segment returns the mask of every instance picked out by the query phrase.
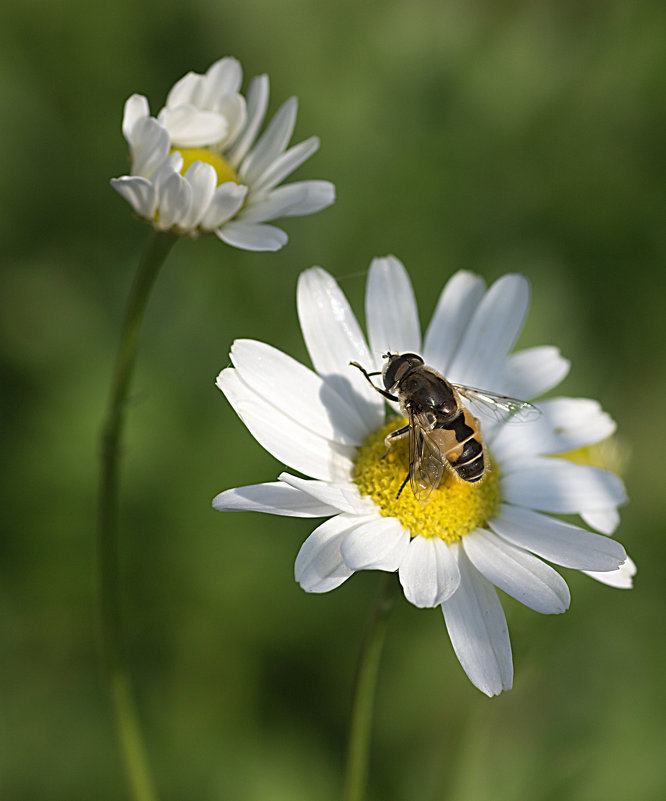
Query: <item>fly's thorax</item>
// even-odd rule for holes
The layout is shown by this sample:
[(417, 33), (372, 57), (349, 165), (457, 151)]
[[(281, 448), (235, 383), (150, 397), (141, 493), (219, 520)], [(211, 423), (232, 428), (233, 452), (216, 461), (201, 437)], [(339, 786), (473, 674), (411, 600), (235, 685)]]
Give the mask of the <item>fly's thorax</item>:
[(445, 419), (449, 418), (457, 414), (461, 406), (456, 393), (447, 380), (428, 368), (422, 367), (411, 371), (398, 385), (398, 396), (403, 404), (410, 407), (415, 411), (431, 411)]

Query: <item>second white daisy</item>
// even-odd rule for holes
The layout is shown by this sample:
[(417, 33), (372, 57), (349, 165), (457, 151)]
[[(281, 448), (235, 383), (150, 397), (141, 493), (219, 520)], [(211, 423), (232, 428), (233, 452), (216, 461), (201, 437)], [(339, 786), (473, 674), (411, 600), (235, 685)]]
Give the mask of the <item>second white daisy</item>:
[(173, 230), (183, 234), (213, 233), (229, 245), (248, 250), (279, 250), (288, 240), (287, 234), (281, 229), (265, 223), (278, 218), (311, 214), (333, 204), (335, 197), (334, 185), (328, 181), (310, 180), (281, 185), (283, 181), (319, 148), (319, 139), (314, 136), (288, 149), (296, 118), (298, 100), (293, 96), (280, 107), (260, 137), (259, 132), (267, 110), (269, 90), (268, 76), (262, 75), (250, 80), (246, 99), (240, 92), (243, 72), (237, 59), (223, 58), (212, 65), (205, 74), (188, 73), (170, 89), (165, 107), (155, 117), (151, 116), (147, 99), (135, 93), (126, 101), (123, 119), (123, 133), (129, 145), (132, 162), (131, 174), (112, 179), (111, 184), (130, 204), (138, 215), (151, 221), (158, 230)]

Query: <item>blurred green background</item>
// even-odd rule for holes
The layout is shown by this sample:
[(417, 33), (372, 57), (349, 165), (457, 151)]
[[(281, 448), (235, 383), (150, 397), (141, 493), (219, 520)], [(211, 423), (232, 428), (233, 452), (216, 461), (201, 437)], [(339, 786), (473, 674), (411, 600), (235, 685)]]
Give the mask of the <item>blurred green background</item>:
[(162, 800), (325, 801), (338, 798), (354, 665), (379, 576), (365, 572), (327, 596), (306, 596), (293, 581), (293, 560), (313, 521), (215, 513), (209, 502), (223, 488), (275, 478), (281, 467), (253, 441), (213, 383), (235, 337), (260, 338), (306, 360), (295, 314), (297, 273), (316, 262), (335, 273), (361, 317), (365, 273), (372, 257), (394, 252), (410, 270), (425, 324), (446, 278), (460, 267), (478, 271), (490, 281), (506, 271), (523, 271), (533, 283), (533, 304), (519, 346), (556, 343), (574, 364), (561, 392), (598, 398), (619, 422), (620, 437), (631, 457), (625, 476), (630, 498), (618, 535), (640, 566), (634, 591), (615, 591), (569, 571), (573, 608), (563, 617), (542, 617), (506, 598), (516, 666), (515, 690), (491, 701), (471, 686), (453, 655), (440, 614), (398, 603), (392, 614), (380, 676), (369, 796), (370, 800), (663, 799), (666, 738), (664, 674), (664, 392), (664, 80), (666, 72), (666, 6), (659, 0), (513, 2), (493, 0), (377, 2), (121, 0), (104, 4), (28, 0), (4, 9), (0, 40), (1, 153), (3, 534), (1, 541), (0, 798), (15, 801), (127, 798), (97, 656), (94, 524), (98, 433), (127, 292), (148, 232), (107, 182), (127, 169), (127, 149), (120, 132), (123, 102), (133, 91), (145, 94), (157, 112), (174, 80), (229, 53), (242, 60), (246, 76), (270, 73), (272, 111), (292, 93), (301, 99), (295, 140), (318, 133), (323, 146), (296, 176), (333, 179), (339, 202), (319, 215), (286, 221), (291, 242), (277, 255), (235, 251), (211, 238), (178, 242), (160, 277), (146, 316), (126, 438), (121, 506), (123, 605), (136, 693)]

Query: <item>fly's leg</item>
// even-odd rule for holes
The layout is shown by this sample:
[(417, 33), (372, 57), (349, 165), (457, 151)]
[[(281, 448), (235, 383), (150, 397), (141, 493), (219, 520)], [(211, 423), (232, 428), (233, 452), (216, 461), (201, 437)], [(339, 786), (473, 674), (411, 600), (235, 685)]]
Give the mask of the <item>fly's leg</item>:
[[(371, 376), (381, 375), (380, 371), (368, 373), (358, 362), (350, 361), (350, 365), (355, 367), (360, 370), (370, 385), (385, 398), (392, 401), (399, 402), (399, 398), (385, 390), (378, 387), (371, 381)], [(406, 425), (388, 434), (385, 438), (386, 451), (381, 458), (386, 458), (391, 448), (393, 439), (398, 439), (408, 435), (410, 431), (410, 425)], [(409, 480), (410, 476), (408, 473), (395, 498), (398, 499), (402, 491)]]
[(385, 438), (384, 442), (386, 446), (386, 450), (381, 458), (384, 459), (387, 457), (391, 448), (393, 440), (402, 438), (408, 435), (410, 431), (410, 425), (408, 424), (394, 431), (389, 433)]
[(398, 397), (376, 386), (371, 380), (371, 376), (380, 375), (382, 373), (378, 371), (369, 373), (358, 363), (354, 361), (350, 361), (349, 364), (359, 369), (373, 388), (384, 397), (392, 401), (399, 401)]
[(403, 490), (408, 482), (410, 478), (410, 473), (408, 472), (395, 497), (395, 500), (398, 500)]

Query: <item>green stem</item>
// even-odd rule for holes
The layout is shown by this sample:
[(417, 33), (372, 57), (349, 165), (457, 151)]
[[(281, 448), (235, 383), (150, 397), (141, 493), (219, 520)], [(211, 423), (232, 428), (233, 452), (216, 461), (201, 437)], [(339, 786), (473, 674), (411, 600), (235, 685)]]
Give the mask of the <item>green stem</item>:
[(137, 713), (132, 697), (129, 675), (122, 641), (119, 592), (118, 521), (119, 453), (129, 386), (135, 359), (138, 337), (144, 312), (150, 292), (160, 268), (177, 238), (174, 234), (153, 232), (139, 267), (130, 294), (119, 346), (107, 413), (102, 429), (98, 521), (98, 559), (101, 644), (103, 665), (110, 695), (116, 732), (132, 797), (136, 801), (155, 801), (157, 797), (154, 789)]
[(385, 634), (388, 616), (393, 600), (393, 589), (397, 578), (391, 573), (385, 573), (382, 577), (363, 643), (356, 674), (348, 744), (343, 801), (363, 801), (367, 780), (374, 699), (378, 670)]

